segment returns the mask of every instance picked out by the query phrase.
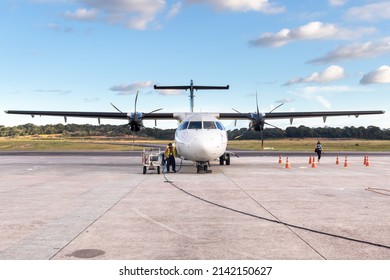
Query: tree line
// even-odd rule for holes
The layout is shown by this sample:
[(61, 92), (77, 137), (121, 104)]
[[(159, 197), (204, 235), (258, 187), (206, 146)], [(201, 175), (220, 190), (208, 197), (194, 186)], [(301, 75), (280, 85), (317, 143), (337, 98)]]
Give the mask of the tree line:
[[(95, 136), (114, 137), (129, 136), (133, 134), (127, 126), (119, 125), (92, 125), (86, 124), (82, 125), (76, 124), (53, 124), (38, 126), (30, 123), (11, 127), (7, 127), (0, 125), (0, 137), (9, 137), (43, 135), (61, 135), (64, 137), (90, 137)], [(367, 139), (373, 139), (390, 140), (390, 129), (382, 129), (375, 126), (361, 127), (353, 127), (355, 126), (341, 128), (327, 127), (310, 128), (302, 125), (298, 127), (291, 126), (284, 130), (273, 128), (267, 128), (262, 132), (264, 139), (302, 138), (344, 138)], [(170, 140), (174, 138), (175, 129), (146, 128), (137, 133), (137, 136), (152, 139)], [(245, 128), (228, 130), (228, 135), (229, 141), (236, 138), (246, 140), (255, 139), (259, 140), (261, 136), (260, 132), (253, 131), (249, 131)]]

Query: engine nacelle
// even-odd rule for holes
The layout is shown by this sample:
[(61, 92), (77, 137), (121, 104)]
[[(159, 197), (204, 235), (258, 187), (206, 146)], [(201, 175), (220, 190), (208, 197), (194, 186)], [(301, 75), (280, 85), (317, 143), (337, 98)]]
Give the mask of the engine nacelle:
[(263, 115), (261, 113), (257, 114), (258, 113), (252, 113), (251, 116), (251, 120), (249, 128), (252, 130), (257, 131), (262, 131), (264, 128), (265, 121)]
[(250, 124), (250, 129), (256, 131), (262, 131), (264, 128), (264, 123), (259, 122), (255, 121), (251, 121)]
[(139, 132), (143, 126), (143, 124), (142, 117), (143, 117), (142, 113), (132, 113), (129, 117), (129, 126), (131, 131), (135, 132)]

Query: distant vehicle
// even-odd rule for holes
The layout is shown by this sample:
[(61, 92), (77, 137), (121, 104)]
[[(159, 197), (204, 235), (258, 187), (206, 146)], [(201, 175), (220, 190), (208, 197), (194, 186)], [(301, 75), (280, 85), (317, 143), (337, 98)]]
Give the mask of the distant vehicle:
[(11, 110), (4, 111), (8, 114), (15, 114), (48, 116), (63, 116), (66, 123), (68, 117), (76, 117), (97, 118), (100, 125), (100, 119), (122, 119), (127, 120), (130, 130), (136, 132), (143, 128), (143, 120), (172, 119), (177, 119), (180, 123), (175, 133), (175, 144), (178, 157), (196, 162), (197, 172), (203, 171), (207, 171), (211, 160), (219, 159), (221, 165), (230, 165), (230, 153), (226, 151), (227, 145), (227, 132), (220, 120), (250, 120), (249, 130), (261, 131), (261, 138), (263, 144), (263, 137), (262, 132), (265, 125), (277, 127), (265, 121), (276, 119), (290, 119), (291, 125), (294, 118), (323, 117), (324, 123), (327, 117), (334, 116), (353, 116), (377, 114), (381, 114), (386, 113), (382, 110), (366, 111), (335, 111), (313, 112), (273, 112), (278, 106), (270, 112), (266, 113), (259, 112), (258, 104), (256, 95), (256, 112), (242, 113), (237, 111), (230, 113), (197, 113), (193, 111), (194, 105), (194, 90), (225, 90), (229, 89), (229, 85), (225, 86), (200, 86), (194, 85), (192, 79), (190, 85), (182, 86), (159, 86), (155, 85), (153, 89), (164, 90), (189, 90), (190, 94), (190, 112), (183, 112), (161, 113), (159, 109), (149, 112), (137, 112), (136, 108), (138, 96), (138, 91), (135, 100), (135, 108), (134, 112), (123, 112), (113, 105), (112, 106), (119, 112), (86, 112), (64, 111), (33, 111)]

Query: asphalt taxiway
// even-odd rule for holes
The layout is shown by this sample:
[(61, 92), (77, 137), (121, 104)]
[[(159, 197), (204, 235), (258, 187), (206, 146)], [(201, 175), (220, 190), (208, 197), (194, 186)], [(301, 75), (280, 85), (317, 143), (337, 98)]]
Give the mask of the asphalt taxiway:
[[(129, 153), (24, 153), (2, 152), (0, 156), (0, 260), (13, 259), (112, 259), (157, 260), (268, 259), (272, 260), (307, 259), (390, 260), (390, 159), (387, 153), (369, 154), (370, 167), (363, 165), (363, 153), (341, 154), (339, 166), (335, 164), (336, 154), (326, 154), (316, 168), (308, 164), (309, 153), (281, 153), (283, 164), (278, 163), (279, 153), (256, 153), (232, 159), (230, 166), (219, 166), (217, 162), (211, 164), (212, 173), (197, 174), (194, 166), (185, 161), (179, 173), (158, 174), (151, 171), (143, 175), (139, 152)], [(288, 155), (290, 168), (285, 168), (285, 162)], [(344, 167), (346, 154), (348, 167)]]

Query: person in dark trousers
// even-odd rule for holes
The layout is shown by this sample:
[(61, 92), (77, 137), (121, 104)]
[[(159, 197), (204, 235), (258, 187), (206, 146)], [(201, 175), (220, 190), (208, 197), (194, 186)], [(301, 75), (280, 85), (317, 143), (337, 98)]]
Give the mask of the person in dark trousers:
[(172, 164), (172, 171), (176, 173), (176, 166), (175, 161), (176, 151), (174, 147), (173, 148), (172, 143), (169, 143), (165, 150), (164, 154), (164, 158), (166, 162), (167, 170), (168, 174), (170, 171), (170, 167)]
[(318, 141), (316, 146), (315, 151), (317, 153), (318, 159), (317, 161), (320, 162), (321, 157), (323, 149), (322, 150), (322, 145), (320, 141)]

